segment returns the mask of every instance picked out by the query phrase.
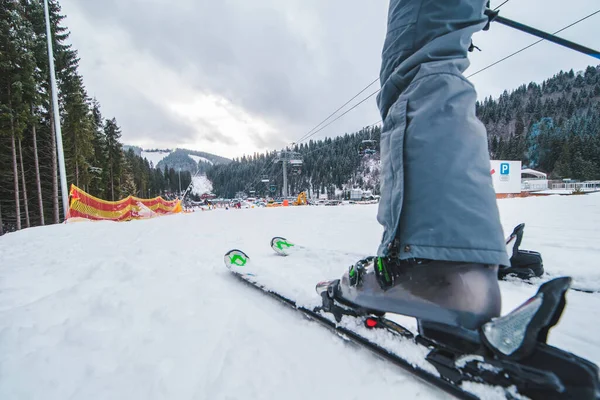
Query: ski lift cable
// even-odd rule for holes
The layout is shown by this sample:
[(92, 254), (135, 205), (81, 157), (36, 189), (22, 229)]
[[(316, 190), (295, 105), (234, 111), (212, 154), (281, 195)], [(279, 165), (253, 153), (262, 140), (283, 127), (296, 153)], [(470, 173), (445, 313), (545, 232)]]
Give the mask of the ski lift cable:
[[(332, 143), (318, 148), (318, 149), (313, 150), (303, 154), (303, 156), (305, 156), (324, 149), (331, 147), (335, 142), (332, 141)], [(361, 129), (363, 129), (373, 127), (383, 121), (380, 120), (376, 122), (366, 126)]]
[(255, 183), (259, 180), (258, 179), (262, 177), (269, 166), (269, 163), (272, 169), (274, 164), (267, 162), (263, 168), (259, 173), (257, 176), (259, 178), (256, 178), (250, 181), (244, 186), (244, 190), (242, 191), (245, 191)]
[(297, 140), (293, 143), (298, 143), (305, 140), (312, 132), (318, 128), (332, 117), (347, 105), (370, 87), (380, 79), (377, 77), (354, 96), (333, 112), (318, 124), (310, 130)]
[[(517, 51), (489, 65), (467, 76), (469, 78), (482, 72), (524, 51), (547, 39), (539, 39), (539, 40), (529, 45), (524, 47)], [(600, 9), (568, 25), (553, 33), (552, 36), (563, 31), (589, 18), (599, 13), (600, 13)]]
[(255, 183), (260, 179), (262, 179), (262, 177), (269, 166), (270, 166), (269, 176), (271, 174), (275, 164), (270, 162), (267, 162), (256, 178), (248, 182), (244, 187), (244, 192)]
[[(497, 16), (492, 18), (486, 9), (486, 14), (492, 20), (539, 37), (541, 34), (543, 38), (471, 74), (467, 78), (472, 77), (502, 62), (511, 57), (524, 51), (538, 43), (544, 40), (549, 40), (559, 44), (564, 45), (576, 51), (582, 52), (586, 54), (591, 55), (596, 58), (600, 58), (598, 52), (561, 39), (553, 36), (599, 13), (600, 9), (568, 25), (552, 34), (548, 34), (540, 31)], [(334, 115), (376, 82), (380, 78), (377, 78), (368, 85), (356, 95), (318, 124), (299, 139), (296, 143), (306, 140), (333, 123), (365, 101), (378, 93), (380, 89), (374, 92), (324, 126), (320, 126), (330, 119)], [(506, 0), (494, 9), (495, 12), (510, 0)]]
[[(321, 125), (337, 112), (355, 98), (358, 96), (355, 96), (318, 125), (300, 140), (295, 143), (298, 143), (311, 137), (333, 123), (358, 106), (379, 92), (380, 88), (346, 111), (322, 127), (315, 131), (313, 130)], [(537, 41), (483, 68), (466, 77), (469, 78), (492, 67), (509, 58), (519, 53), (524, 51), (538, 43), (547, 39), (541, 39)], [(552, 35), (559, 33), (593, 16), (600, 13), (600, 9), (556, 31)], [(324, 149), (330, 147), (334, 143), (324, 146), (304, 154), (304, 156)], [(506, 0), (494, 9), (495, 11), (511, 0)], [(377, 79), (359, 93), (359, 94), (372, 85)], [(373, 126), (383, 121), (379, 121), (366, 127)]]
[[(307, 132), (302, 136), (291, 144), (298, 143), (304, 141), (307, 136), (311, 134), (314, 130), (318, 129), (320, 126), (331, 118), (337, 113), (341, 110), (347, 105), (370, 87), (380, 79), (377, 77), (360, 91), (341, 106), (334, 111), (318, 124)], [(494, 8), (494, 12), (499, 9), (511, 0), (506, 0), (498, 6)]]
[[(508, 20), (497, 17), (493, 19), (500, 23), (506, 24), (517, 29), (536, 35), (545, 35), (546, 37), (539, 40), (515, 52), (510, 55), (499, 60), (467, 76), (469, 78), (484, 71), (517, 54), (524, 51), (538, 43), (545, 40), (550, 40), (549, 36), (552, 36), (565, 30), (599, 13), (600, 13), (600, 9), (564, 27), (550, 35), (526, 26), (516, 27), (513, 21)], [(338, 116), (325, 125), (305, 136), (300, 140), (295, 143), (298, 143), (304, 141), (313, 136), (339, 119), (371, 97), (378, 93), (381, 89), (378, 89), (355, 105)], [(558, 38), (552, 38), (555, 43), (566, 42), (569, 48), (595, 57), (600, 59), (600, 55), (592, 50)], [(508, 0), (494, 9), (494, 11), (498, 9), (508, 1)], [(367, 87), (367, 88), (373, 84), (377, 79)], [(352, 99), (345, 103), (348, 104)]]
[[(378, 89), (372, 93), (350, 108), (325, 125), (320, 128), (304, 138), (302, 141), (306, 140), (327, 127), (354, 109), (381, 91)], [(295, 142), (298, 143), (300, 142)]]

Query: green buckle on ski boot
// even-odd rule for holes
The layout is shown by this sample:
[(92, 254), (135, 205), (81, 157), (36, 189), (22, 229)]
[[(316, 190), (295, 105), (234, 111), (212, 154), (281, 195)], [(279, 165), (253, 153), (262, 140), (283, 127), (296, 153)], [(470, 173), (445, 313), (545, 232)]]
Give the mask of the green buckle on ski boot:
[(376, 278), (379, 284), (382, 289), (386, 289), (392, 286), (394, 281), (393, 275), (388, 268), (388, 264), (385, 257), (376, 257), (374, 268)]
[(367, 265), (376, 258), (371, 256), (361, 260), (349, 267), (348, 277), (349, 275), (349, 286), (356, 286), (360, 284), (363, 275)]

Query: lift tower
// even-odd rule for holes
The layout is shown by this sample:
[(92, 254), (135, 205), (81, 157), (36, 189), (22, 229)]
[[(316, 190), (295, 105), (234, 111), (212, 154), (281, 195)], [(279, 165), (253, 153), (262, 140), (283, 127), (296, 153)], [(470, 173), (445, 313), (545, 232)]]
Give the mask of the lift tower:
[(287, 174), (287, 170), (288, 164), (295, 170), (301, 168), (303, 161), (302, 156), (297, 152), (287, 150), (283, 150), (278, 152), (274, 162), (275, 163), (281, 162), (283, 169), (283, 181), (282, 194), (284, 198), (289, 196), (288, 189)]

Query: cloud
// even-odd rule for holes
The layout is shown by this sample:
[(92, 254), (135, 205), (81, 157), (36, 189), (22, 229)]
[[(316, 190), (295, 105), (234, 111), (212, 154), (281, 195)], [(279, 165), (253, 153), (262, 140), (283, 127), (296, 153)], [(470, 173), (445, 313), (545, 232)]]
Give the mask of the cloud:
[[(90, 92), (97, 95), (104, 110), (122, 122), (124, 140), (170, 143), (172, 147), (188, 144), (199, 150), (218, 151), (230, 156), (277, 148), (296, 140), (379, 75), (381, 49), (386, 30), (388, 0), (363, 1), (359, 0), (230, 0), (208, 1), (184, 0), (111, 0), (95, 1), (61, 0), (74, 46), (80, 53), (82, 74)], [(543, 43), (472, 78), (481, 98), (515, 88), (521, 84), (545, 79), (562, 69), (583, 69), (595, 60), (551, 44)], [(573, 0), (567, 8), (561, 0), (522, 0), (509, 2), (502, 7), (502, 15), (550, 31), (556, 30), (591, 11), (589, 1)], [(475, 43), (484, 50), (471, 55), (470, 74), (536, 39), (493, 23), (491, 31), (475, 35)], [(315, 136), (319, 138), (353, 132), (380, 119), (374, 97)], [(593, 47), (593, 38), (600, 34), (598, 24), (591, 20), (565, 31), (565, 37)], [(538, 18), (543, 5), (544, 18)], [(377, 88), (376, 83), (364, 96)]]

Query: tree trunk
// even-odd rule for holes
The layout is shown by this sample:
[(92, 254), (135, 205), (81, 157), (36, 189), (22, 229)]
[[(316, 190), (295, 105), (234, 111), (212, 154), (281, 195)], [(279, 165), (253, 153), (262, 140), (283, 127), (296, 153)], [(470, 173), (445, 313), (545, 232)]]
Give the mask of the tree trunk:
[(18, 179), (18, 169), (17, 162), (15, 141), (14, 122), (10, 85), (8, 87), (9, 111), (11, 114), (10, 118), (11, 136), (12, 163), (13, 165), (14, 187), (15, 204), (16, 214), (16, 229), (20, 231), (21, 227), (20, 204)]
[[(36, 128), (34, 123), (32, 129), (33, 140), (34, 152), (34, 156), (36, 179), (36, 183), (38, 194), (38, 198), (40, 217), (40, 225), (45, 225), (44, 218), (43, 200), (42, 197), (41, 182), (39, 170), (39, 163), (37, 147)], [(32, 115), (33, 113), (33, 105), (32, 107)]]
[(53, 190), (52, 192), (53, 214), (53, 223), (57, 224), (60, 223), (59, 207), (58, 182), (58, 176), (57, 153), (56, 136), (52, 106), (50, 106), (50, 117), (51, 139), (52, 161), (52, 166), (51, 170), (52, 176), (52, 186)]
[(78, 188), (80, 184), (79, 181), (79, 175), (78, 158), (78, 154), (77, 141), (75, 137), (74, 140), (74, 147), (75, 167), (75, 180), (76, 182), (75, 184)]
[(110, 171), (111, 189), (111, 200), (114, 201), (114, 182), (112, 168), (112, 164), (110, 167)]
[(24, 208), (25, 210), (26, 227), (29, 228), (30, 226), (30, 219), (28, 205), (28, 200), (26, 184), (24, 169), (23, 157), (22, 152), (21, 140), (19, 137), (18, 141), (19, 155), (21, 167), (21, 173), (23, 193)]
[(13, 165), (14, 185), (15, 204), (16, 216), (16, 229), (19, 230), (21, 229), (20, 203), (19, 188), (18, 169), (16, 153), (16, 149), (14, 131), (12, 116), (11, 117), (11, 127), (12, 133), (11, 138), (12, 160)]

